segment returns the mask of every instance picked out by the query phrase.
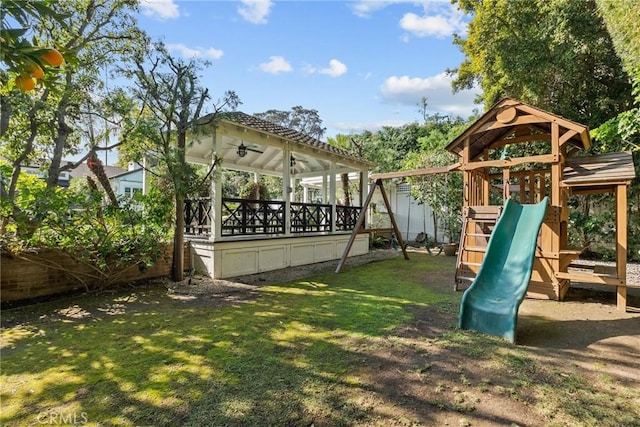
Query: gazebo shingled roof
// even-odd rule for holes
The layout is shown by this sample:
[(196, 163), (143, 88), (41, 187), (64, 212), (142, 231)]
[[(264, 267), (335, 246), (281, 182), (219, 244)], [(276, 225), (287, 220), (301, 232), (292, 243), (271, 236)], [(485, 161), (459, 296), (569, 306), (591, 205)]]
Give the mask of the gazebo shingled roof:
[[(239, 111), (208, 114), (198, 120), (199, 130), (191, 135), (186, 160), (194, 163), (207, 164), (211, 162), (211, 155), (215, 152), (220, 161), (219, 165), (224, 168), (277, 176), (284, 173), (283, 169), (290, 159), (284, 160), (284, 156), (289, 156), (297, 163), (293, 172), (298, 179), (324, 175), (332, 170), (336, 173), (345, 173), (370, 169), (373, 164), (367, 160), (321, 141), (317, 138)], [(246, 154), (239, 156), (236, 149), (243, 143), (247, 148)]]
[[(272, 135), (276, 136), (327, 152), (332, 153), (366, 163), (370, 163), (359, 157), (354, 156), (345, 150), (332, 146), (314, 137), (292, 129), (279, 125), (249, 114), (239, 111), (219, 113), (219, 120), (233, 123)], [(200, 119), (200, 123), (205, 123), (212, 118), (211, 114)]]

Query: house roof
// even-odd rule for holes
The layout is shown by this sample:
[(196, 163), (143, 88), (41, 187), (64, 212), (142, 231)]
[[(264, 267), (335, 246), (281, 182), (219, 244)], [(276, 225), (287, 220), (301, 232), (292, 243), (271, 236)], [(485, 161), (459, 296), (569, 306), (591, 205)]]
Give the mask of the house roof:
[[(82, 162), (75, 168), (68, 170), (70, 178), (80, 178), (88, 176), (93, 176), (93, 174), (87, 166), (86, 162)], [(105, 173), (109, 178), (127, 172), (127, 170), (119, 167), (103, 165)], [(24, 167), (39, 169), (41, 168), (49, 163), (49, 159), (33, 159), (29, 161), (29, 163), (24, 165)], [(67, 160), (62, 160), (60, 166), (63, 167), (68, 167), (76, 163), (75, 161)]]
[(126, 170), (123, 172), (118, 174), (112, 175), (108, 175), (109, 180), (110, 179), (120, 179), (127, 176), (139, 174), (142, 176), (143, 170), (142, 168), (138, 168), (130, 170)]
[[(70, 176), (73, 178), (82, 178), (88, 176), (94, 176), (85, 162), (83, 162), (75, 168), (70, 170)], [(104, 171), (108, 178), (127, 172), (127, 170), (119, 167), (113, 166), (103, 165)], [(66, 162), (69, 164), (73, 164), (73, 162)]]
[[(215, 149), (217, 157), (221, 159), (221, 165), (226, 168), (275, 175), (282, 175), (283, 165), (289, 164), (289, 159), (285, 162), (283, 156), (287, 148), (291, 154), (294, 175), (301, 178), (321, 175), (332, 169), (332, 164), (336, 165), (333, 171), (340, 173), (370, 169), (374, 164), (344, 150), (330, 145), (312, 136), (270, 122), (242, 112), (218, 113), (214, 123), (214, 115), (205, 116), (199, 120), (202, 130), (190, 138), (191, 143), (187, 151), (187, 160), (196, 163), (210, 164), (214, 145), (212, 136), (215, 132)], [(240, 144), (247, 148), (246, 156), (240, 157), (237, 153)]]
[(591, 143), (588, 127), (508, 97), (497, 103), (461, 134), (446, 146), (447, 150), (457, 155), (461, 155), (465, 140), (469, 138), (470, 159), (474, 159), (481, 155), (485, 148), (493, 148), (506, 145), (513, 142), (521, 143), (543, 139), (547, 136), (550, 141), (552, 123), (557, 123), (567, 136), (567, 142), (575, 146), (579, 149), (588, 149)]

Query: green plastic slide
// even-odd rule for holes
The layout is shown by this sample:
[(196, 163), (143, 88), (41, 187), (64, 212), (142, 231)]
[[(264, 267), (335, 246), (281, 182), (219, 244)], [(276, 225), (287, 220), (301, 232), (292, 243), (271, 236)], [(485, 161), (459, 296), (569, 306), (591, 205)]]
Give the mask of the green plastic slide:
[(518, 309), (526, 294), (532, 271), (538, 234), (545, 215), (548, 200), (546, 196), (539, 204), (523, 205), (508, 199), (490, 237), (482, 264), (471, 286), (464, 292), (461, 303), (458, 328), (472, 330), (491, 335), (503, 337), (511, 343), (515, 342)]

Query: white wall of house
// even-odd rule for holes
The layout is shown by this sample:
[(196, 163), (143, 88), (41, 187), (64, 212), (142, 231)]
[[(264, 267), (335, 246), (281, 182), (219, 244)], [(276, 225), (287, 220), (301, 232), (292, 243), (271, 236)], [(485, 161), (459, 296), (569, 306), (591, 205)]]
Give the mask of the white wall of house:
[[(29, 174), (35, 175), (42, 179), (47, 179), (47, 173), (38, 167), (30, 166), (23, 166), (21, 170)], [(58, 186), (63, 187), (68, 187), (71, 179), (69, 171), (64, 171), (60, 173), (58, 179)]]
[(110, 178), (110, 181), (115, 194), (119, 197), (123, 196), (126, 197), (132, 197), (137, 192), (143, 193), (143, 169), (136, 169)]

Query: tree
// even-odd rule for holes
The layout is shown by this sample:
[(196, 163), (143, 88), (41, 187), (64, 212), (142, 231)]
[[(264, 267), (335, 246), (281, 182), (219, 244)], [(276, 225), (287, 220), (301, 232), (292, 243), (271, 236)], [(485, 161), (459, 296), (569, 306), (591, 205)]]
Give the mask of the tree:
[[(142, 160), (145, 156), (158, 164), (157, 168), (147, 170), (169, 183), (174, 196), (175, 209), (173, 270), (172, 275), (174, 281), (183, 280), (184, 210), (184, 201), (196, 181), (195, 169), (185, 161), (187, 133), (197, 131), (197, 123), (204, 111), (206, 102), (210, 97), (207, 89), (199, 84), (199, 73), (208, 63), (195, 59), (186, 61), (172, 56), (163, 43), (157, 42), (148, 52), (138, 57), (134, 68), (121, 70), (122, 74), (134, 82), (132, 93), (139, 103), (143, 113), (135, 131), (130, 136), (132, 143), (120, 151), (126, 158), (143, 164)], [(240, 102), (235, 92), (226, 92), (224, 98), (214, 105), (213, 118), (226, 109), (235, 109)]]
[(298, 131), (302, 133), (313, 137), (320, 140), (324, 135), (326, 128), (322, 127), (322, 120), (319, 116), (318, 111), (314, 109), (306, 109), (301, 106), (295, 106), (289, 111), (285, 111), (272, 109), (262, 113), (253, 114), (257, 117), (275, 124)]
[(428, 126), (419, 124), (415, 122), (398, 127), (385, 126), (376, 133), (365, 132), (359, 136), (352, 137), (352, 139), (360, 148), (362, 157), (376, 164), (374, 172), (388, 172), (400, 170), (407, 155), (412, 152), (417, 152), (421, 149), (417, 139), (428, 134)]
[[(65, 59), (60, 52), (50, 47), (36, 45), (29, 41), (26, 36), (33, 21), (45, 18), (53, 20), (62, 26), (66, 25), (64, 20), (65, 16), (56, 12), (51, 6), (53, 2), (52, 0), (31, 1), (32, 2), (9, 0), (4, 0), (0, 5), (0, 62), (4, 63), (13, 77), (10, 81), (19, 89), (23, 91), (33, 90), (38, 80), (43, 78), (46, 70), (50, 67), (59, 67)], [(0, 136), (5, 132), (10, 111), (2, 110), (4, 120), (0, 125)]]
[[(13, 169), (10, 181), (2, 195), (11, 202), (15, 196), (16, 184), (22, 165), (34, 159), (47, 159), (45, 169), (47, 188), (52, 189), (56, 186), (61, 171), (68, 170), (87, 158), (92, 149), (104, 149), (93, 146), (83, 147), (83, 118), (100, 109), (94, 106), (100, 100), (99, 94), (103, 87), (101, 75), (105, 67), (117, 61), (126, 61), (146, 38), (137, 27), (132, 13), (139, 6), (136, 0), (71, 0), (69, 1), (48, 3), (54, 15), (42, 13), (32, 26), (34, 45), (55, 46), (63, 52), (74, 52), (74, 57), (64, 63), (59, 70), (49, 72), (42, 78), (46, 84), (28, 93), (7, 90), (8, 73), (0, 72), (3, 85), (2, 99), (3, 121), (7, 110), (11, 112), (7, 126), (2, 135), (2, 146), (0, 154), (11, 162)], [(77, 154), (86, 148), (87, 154), (74, 165), (62, 165), (62, 158)], [(59, 17), (64, 17), (64, 26), (59, 23)], [(5, 218), (1, 226), (6, 225)]]
[(501, 0), (478, 1), (468, 0), (456, 0), (463, 11), (474, 15), (466, 38), (456, 36), (454, 40), (466, 57), (457, 70), (450, 70), (457, 74), (453, 84), (455, 90), (469, 88), (478, 82), (482, 88), (484, 105), (488, 108), (504, 97), (512, 97), (532, 104), (570, 119), (595, 127), (630, 107), (632, 100), (628, 75), (623, 70), (621, 62), (615, 52), (611, 38), (602, 20), (597, 13), (595, 0), (536, 0), (528, 2)]
[(637, 80), (640, 72), (640, 27), (637, 22), (640, 22), (640, 10), (635, 0), (596, 0), (598, 11), (601, 15), (608, 31), (612, 39), (613, 45), (625, 68), (632, 77)]
[[(439, 225), (443, 226), (449, 242), (455, 242), (459, 236), (461, 224), (462, 190), (462, 176), (458, 173), (449, 173), (445, 174), (433, 174), (410, 178), (412, 196), (417, 200), (430, 206), (432, 210), (435, 243), (437, 243)], [(470, 118), (466, 123), (460, 118), (445, 117), (437, 115), (425, 115), (425, 135), (418, 139), (419, 151), (409, 152), (403, 163), (402, 169), (408, 170), (413, 169), (445, 166), (449, 166), (455, 163), (456, 157), (443, 148), (476, 118)]]
[[(640, 152), (640, 25), (640, 10), (634, 0), (596, 0), (598, 10), (602, 16), (616, 51), (622, 62), (624, 68), (631, 77), (633, 84), (633, 93), (635, 97), (635, 106), (604, 123), (592, 134), (601, 144), (605, 150), (609, 149), (617, 150), (633, 149)], [(640, 161), (640, 156), (635, 158)]]
[[(354, 149), (353, 140), (349, 137), (345, 135), (339, 134), (334, 138), (328, 138), (327, 143), (332, 146), (336, 147), (351, 153), (359, 155), (359, 153), (354, 153)], [(351, 206), (350, 187), (349, 189), (350, 182), (348, 173), (344, 173), (340, 175), (340, 177), (342, 186), (343, 196), (342, 204), (345, 206)]]

